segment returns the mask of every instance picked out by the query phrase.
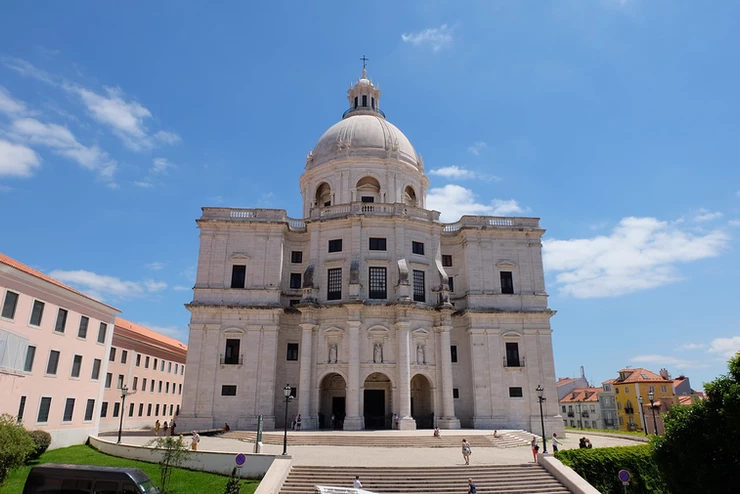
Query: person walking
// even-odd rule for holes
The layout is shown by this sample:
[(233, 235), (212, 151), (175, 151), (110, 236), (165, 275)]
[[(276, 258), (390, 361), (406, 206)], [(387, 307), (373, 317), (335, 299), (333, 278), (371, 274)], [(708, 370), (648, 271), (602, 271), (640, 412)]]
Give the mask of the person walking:
[(551, 441), (552, 447), (554, 453), (558, 452), (560, 443), (555, 432), (554, 434), (553, 432)]
[(470, 456), (472, 453), (472, 451), (469, 444), (466, 439), (462, 439), (462, 455), (464, 459), (465, 463), (465, 465), (469, 465), (469, 460)]
[(191, 450), (193, 451), (197, 451), (198, 445), (200, 441), (200, 437), (197, 431), (193, 431), (191, 439)]
[(359, 475), (356, 475), (354, 480), (353, 487), (356, 489), (360, 489), (362, 488), (362, 484), (359, 478)]
[(477, 494), (477, 488), (472, 478), (468, 478), (468, 494)]
[(174, 419), (173, 419), (170, 424), (170, 428), (171, 436), (175, 437), (175, 433), (176, 423)]
[(154, 430), (156, 436), (159, 436), (160, 425), (160, 421), (157, 419), (155, 423)]
[(165, 421), (163, 425), (163, 429), (164, 433), (163, 434), (165, 437), (168, 436), (169, 426), (167, 421)]
[(535, 464), (537, 461), (537, 456), (539, 449), (538, 441), (537, 440), (536, 436), (532, 436), (531, 446)]

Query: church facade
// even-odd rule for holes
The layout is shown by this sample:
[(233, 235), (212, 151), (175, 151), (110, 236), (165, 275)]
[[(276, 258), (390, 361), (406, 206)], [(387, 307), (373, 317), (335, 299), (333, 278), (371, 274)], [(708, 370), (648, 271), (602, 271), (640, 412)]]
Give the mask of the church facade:
[(380, 92), (364, 72), (348, 92), (349, 107), (340, 121), (326, 131), (309, 155), (299, 184), (303, 199), (303, 219), (290, 219), (282, 209), (205, 208), (197, 222), (200, 232), (200, 247), (193, 301), (186, 306), (192, 312), (180, 427), (206, 429), (229, 423), (233, 429), (254, 429), (261, 414), (266, 429), (282, 428), (287, 414), (289, 423), (300, 413), (302, 430), (329, 428), (352, 430), (392, 428), (520, 428), (540, 432), (540, 412), (536, 389), (540, 384), (545, 390), (544, 414), (548, 433), (563, 431), (557, 400), (548, 299), (545, 289), (541, 247), (542, 230), (537, 218), (465, 216), (455, 223), (440, 223), (438, 212), (426, 208), (427, 179), (422, 158), (401, 131), (390, 123), (380, 108)]

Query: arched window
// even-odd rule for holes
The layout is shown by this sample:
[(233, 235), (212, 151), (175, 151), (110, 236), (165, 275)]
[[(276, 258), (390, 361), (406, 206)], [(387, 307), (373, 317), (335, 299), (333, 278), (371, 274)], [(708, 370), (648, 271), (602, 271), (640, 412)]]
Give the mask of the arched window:
[(317, 188), (315, 198), (316, 202), (316, 206), (323, 207), (330, 206), (332, 201), (331, 192), (331, 188), (329, 184), (323, 181)]
[(408, 206), (417, 207), (417, 201), (416, 194), (414, 190), (411, 186), (407, 186), (404, 191), (403, 198), (404, 204)]
[(358, 106), (358, 98), (356, 95), (354, 98), (354, 108), (357, 108)]
[(367, 95), (362, 95), (362, 105), (363, 107), (367, 107)]
[(357, 182), (357, 195), (360, 201), (368, 203), (376, 202), (380, 202), (380, 184), (374, 177), (364, 177)]

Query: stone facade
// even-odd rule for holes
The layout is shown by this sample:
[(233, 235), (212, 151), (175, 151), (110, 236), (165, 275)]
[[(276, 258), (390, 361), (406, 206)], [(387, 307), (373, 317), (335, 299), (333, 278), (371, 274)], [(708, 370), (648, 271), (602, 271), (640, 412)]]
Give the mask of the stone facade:
[[(348, 92), (349, 108), (341, 121), (329, 129), (308, 156), (300, 184), (303, 197), (303, 219), (290, 219), (284, 210), (205, 208), (199, 221), (200, 249), (193, 301), (187, 306), (192, 315), (180, 424), (187, 428), (212, 428), (226, 423), (241, 429), (254, 429), (261, 414), (266, 428), (281, 428), (300, 414), (302, 429), (337, 428), (352, 430), (387, 428), (458, 427), (539, 429), (539, 407), (535, 389), (540, 383), (546, 390), (545, 414), (548, 432), (564, 430), (557, 403), (550, 322), (554, 312), (548, 308), (543, 273), (539, 219), (466, 216), (451, 224), (440, 223), (438, 212), (425, 209), (428, 182), (422, 160), (405, 136), (387, 120), (379, 107), (381, 93), (364, 74)], [(294, 398), (285, 399), (283, 390), (287, 383)]]

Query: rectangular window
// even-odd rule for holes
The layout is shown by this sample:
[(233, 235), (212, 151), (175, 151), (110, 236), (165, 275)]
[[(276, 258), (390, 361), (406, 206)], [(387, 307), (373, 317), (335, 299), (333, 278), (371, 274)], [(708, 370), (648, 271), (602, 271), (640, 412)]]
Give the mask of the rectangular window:
[(68, 314), (68, 311), (65, 309), (59, 308), (54, 330), (55, 332), (64, 333), (65, 331)]
[(102, 322), (101, 321), (99, 328), (99, 330), (97, 340), (98, 343), (105, 343), (106, 337), (107, 328), (107, 324)]
[(451, 351), (451, 362), (455, 363), (458, 362), (458, 350), (456, 345), (451, 345), (450, 349)]
[(291, 263), (294, 263), (299, 264), (303, 262), (302, 260), (302, 256), (303, 252), (301, 251), (292, 251), (291, 254)]
[(450, 292), (454, 292), (454, 281), (452, 276), (448, 277), (448, 284), (449, 290)]
[(94, 380), (98, 380), (100, 372), (101, 364), (102, 363), (101, 359), (94, 359), (93, 365), (92, 368), (91, 379)]
[(288, 343), (287, 346), (287, 353), (286, 360), (291, 361), (298, 361), (299, 347), (298, 343)]
[(367, 95), (362, 95), (362, 105), (363, 107), (367, 107)]
[(82, 358), (84, 358), (80, 355), (75, 355), (73, 359), (72, 371), (71, 372), (71, 377), (75, 378), (79, 378), (81, 370), (82, 362)]
[(413, 270), (413, 300), (417, 302), (425, 302), (425, 275), (424, 271), (418, 270)]
[(167, 371), (168, 373), (172, 373), (172, 362), (168, 362), (168, 367), (167, 365), (168, 370)]
[(93, 418), (94, 411), (95, 401), (94, 399), (88, 399), (86, 403), (85, 413), (84, 418), (85, 421), (91, 421)]
[(26, 396), (21, 396), (18, 412), (17, 416), (17, 420), (18, 422), (22, 422), (24, 415), (25, 408), (26, 402)]
[(297, 398), (297, 387), (291, 387), (290, 395), (288, 396), (295, 398)]
[(144, 404), (140, 402), (138, 410), (138, 414), (136, 414), (140, 417), (143, 416), (143, 410)]
[(502, 294), (512, 294), (514, 293), (512, 273), (511, 271), (500, 271), (501, 288)]
[(661, 390), (663, 393), (667, 392), (667, 390), (666, 386), (661, 386)]
[(107, 373), (106, 375), (105, 384), (105, 388), (110, 388), (112, 384), (112, 373)]
[(117, 383), (117, 389), (121, 389), (123, 388), (124, 380), (124, 375), (119, 374), (118, 376)]
[(30, 321), (29, 325), (36, 326), (40, 326), (42, 319), (45, 305), (42, 301), (34, 300)]
[(142, 381), (142, 391), (145, 392), (146, 392), (147, 388), (147, 378), (143, 378)]
[(136, 357), (135, 365), (138, 367), (140, 367), (141, 361), (141, 354), (137, 354)]
[(152, 409), (152, 405), (151, 403), (147, 405), (147, 416), (151, 416)]
[(459, 388), (453, 388), (453, 399), (459, 399)]
[(26, 355), (24, 366), (24, 372), (32, 372), (33, 365), (35, 357), (36, 350), (36, 346), (32, 346), (28, 345)]
[(19, 296), (16, 292), (6, 291), (5, 297), (2, 310), (2, 317), (9, 319), (14, 319), (18, 300)]
[(616, 387), (615, 390), (615, 394), (620, 394), (620, 388)]
[(342, 291), (342, 268), (333, 268), (328, 270), (327, 297), (328, 300), (340, 300)]
[(369, 267), (369, 299), (387, 299), (387, 271), (385, 267)]
[(137, 390), (138, 382), (138, 377), (134, 376), (132, 384), (132, 390), (135, 391)]
[(162, 380), (158, 381), (158, 393), (161, 393), (162, 391), (162, 381), (160, 381)]
[(420, 242), (412, 241), (412, 252), (413, 254), (424, 255), (424, 243)]
[(163, 372), (164, 372), (165, 366), (165, 361), (163, 360), (161, 360), (160, 365), (160, 371)]
[(291, 273), (290, 276), (290, 288), (293, 289), (300, 289), (301, 287), (302, 276), (301, 273)]
[(237, 389), (237, 385), (222, 385), (221, 394), (223, 396), (236, 396)]
[(157, 370), (158, 360), (157, 358), (154, 358), (153, 363), (152, 369), (155, 370)]
[(369, 250), (385, 251), (387, 250), (386, 245), (386, 238), (375, 238), (371, 237), (369, 240)]
[(179, 384), (178, 387), (178, 394), (182, 394), (182, 384)]
[(112, 417), (118, 417), (120, 412), (120, 402), (115, 402), (114, 405)]
[(364, 203), (374, 203), (374, 197), (370, 196), (361, 196), (361, 202)]
[(153, 378), (150, 382), (150, 392), (154, 393), (155, 381)]
[(60, 356), (60, 352), (55, 350), (51, 350), (49, 356), (47, 364), (46, 374), (51, 375), (56, 375)]
[(159, 416), (160, 406), (160, 404), (156, 404), (155, 409), (155, 416)]
[(184, 375), (184, 368), (185, 368), (184, 364), (182, 365), (181, 366), (180, 371), (180, 375)]
[(450, 267), (453, 265), (452, 262), (452, 255), (442, 255), (442, 265), (445, 267)]
[(81, 316), (81, 317), (78, 329), (78, 337), (84, 339), (86, 338), (89, 322), (89, 318), (85, 316)]
[(223, 363), (229, 365), (239, 364), (240, 350), (240, 339), (227, 339), (226, 344), (224, 356)]
[(149, 368), (150, 358), (149, 356), (146, 356), (145, 361), (145, 365), (144, 365), (147, 369)]
[(329, 240), (328, 247), (328, 252), (332, 253), (333, 252), (341, 252), (342, 250), (342, 239), (335, 239), (333, 240)]
[(165, 393), (167, 393), (168, 395), (170, 387), (170, 383), (168, 382), (164, 383), (166, 384), (165, 389)]
[(178, 363), (175, 363), (174, 372), (175, 376), (176, 374), (177, 376), (179, 365)]
[(116, 354), (116, 350), (118, 350), (114, 347), (113, 346), (110, 350), (109, 357), (109, 361), (114, 362), (115, 362)]
[(246, 265), (233, 265), (232, 269), (231, 288), (239, 288), (237, 289), (245, 288), (246, 270)]
[(122, 350), (121, 355), (121, 364), (126, 364), (127, 362), (127, 350)]
[(523, 397), (523, 391), (522, 387), (509, 387), (509, 396), (512, 397)]
[(506, 367), (520, 367), (520, 359), (518, 347), (518, 343), (512, 342), (506, 342)]
[(134, 403), (130, 403), (129, 412), (128, 416), (133, 418), (135, 405)]
[(42, 397), (40, 403), (39, 409), (37, 417), (37, 422), (42, 423), (46, 423), (48, 420), (52, 398), (50, 397)]

